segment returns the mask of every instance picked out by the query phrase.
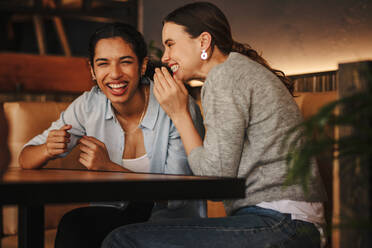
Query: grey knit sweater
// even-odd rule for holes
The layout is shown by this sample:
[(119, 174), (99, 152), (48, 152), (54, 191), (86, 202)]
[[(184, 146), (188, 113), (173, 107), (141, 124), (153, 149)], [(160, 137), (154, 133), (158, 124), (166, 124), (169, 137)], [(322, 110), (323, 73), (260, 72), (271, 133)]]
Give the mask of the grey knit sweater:
[(204, 124), (206, 128), (206, 135), (202, 147), (198, 147), (192, 150), (188, 158), (191, 169), (197, 175), (233, 177), (246, 177), (246, 197), (242, 199), (224, 201), (225, 207), (228, 214), (239, 208), (250, 205), (254, 205), (264, 201), (268, 202), (286, 199), (298, 201), (318, 202), (327, 199), (325, 194), (316, 163), (312, 164), (312, 178), (309, 185), (309, 191), (305, 194), (300, 185), (283, 186), (287, 170), (285, 159), (280, 159), (287, 151), (282, 149), (282, 140), (287, 130), (302, 121), (301, 114), (294, 100), (278, 77), (261, 65), (238, 53), (232, 52), (224, 63), (214, 67), (208, 74), (201, 93), (201, 98), (204, 115)]

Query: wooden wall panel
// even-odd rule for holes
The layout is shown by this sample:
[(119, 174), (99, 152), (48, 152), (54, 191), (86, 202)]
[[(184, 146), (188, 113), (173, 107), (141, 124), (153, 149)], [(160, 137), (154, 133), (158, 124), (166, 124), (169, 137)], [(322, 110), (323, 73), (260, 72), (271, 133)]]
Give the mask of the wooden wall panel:
[(43, 55), (8, 53), (0, 53), (0, 92), (13, 92), (17, 91), (22, 92), (66, 92), (75, 93), (89, 90), (93, 85), (90, 74), (88, 63), (86, 58), (78, 57), (70, 57)]

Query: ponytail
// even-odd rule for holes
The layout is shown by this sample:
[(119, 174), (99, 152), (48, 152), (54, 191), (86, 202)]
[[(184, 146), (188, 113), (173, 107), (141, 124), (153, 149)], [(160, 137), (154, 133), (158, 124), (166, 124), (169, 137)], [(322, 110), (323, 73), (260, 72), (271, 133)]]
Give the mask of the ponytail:
[(231, 50), (233, 52), (237, 52), (242, 54), (246, 56), (265, 67), (277, 76), (282, 82), (291, 94), (292, 95), (293, 95), (294, 87), (293, 83), (282, 71), (274, 69), (268, 64), (268, 62), (253, 49), (247, 44), (244, 44), (234, 41)]

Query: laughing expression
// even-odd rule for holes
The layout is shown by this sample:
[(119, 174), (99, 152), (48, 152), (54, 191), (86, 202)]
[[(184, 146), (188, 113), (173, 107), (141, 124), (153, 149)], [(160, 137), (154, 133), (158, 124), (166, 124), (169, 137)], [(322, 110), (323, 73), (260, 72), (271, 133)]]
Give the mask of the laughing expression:
[(130, 100), (137, 90), (140, 77), (139, 63), (136, 55), (133, 51), (131, 46), (120, 37), (115, 37), (113, 38), (108, 38), (99, 40), (96, 45), (95, 50), (95, 54), (93, 62), (92, 74), (95, 76), (98, 86), (106, 96), (113, 103), (124, 103)]
[(196, 39), (192, 39), (189, 34), (185, 32), (183, 26), (173, 23), (169, 22), (164, 24), (162, 32), (162, 37), (163, 43), (165, 50), (162, 58), (162, 62), (167, 64), (171, 69), (173, 73), (174, 77), (184, 82), (188, 81), (195, 78), (199, 78), (197, 74), (200, 67), (201, 60), (200, 59), (200, 42)]

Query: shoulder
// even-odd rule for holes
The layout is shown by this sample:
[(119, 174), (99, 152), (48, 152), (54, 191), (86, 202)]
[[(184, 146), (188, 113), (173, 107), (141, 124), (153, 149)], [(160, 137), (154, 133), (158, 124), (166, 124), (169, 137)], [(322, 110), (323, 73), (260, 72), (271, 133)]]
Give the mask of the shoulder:
[(254, 79), (260, 77), (271, 76), (272, 73), (262, 65), (254, 61), (248, 57), (239, 53), (233, 52), (229, 54), (229, 55), (226, 61), (214, 67), (207, 76), (213, 79), (225, 79), (229, 80), (240, 79)]
[(99, 101), (106, 100), (107, 98), (97, 85), (96, 85), (92, 87), (90, 91), (87, 91), (82, 94), (84, 101), (89, 102)]
[[(242, 54), (234, 52), (231, 52), (225, 62), (214, 67), (207, 76), (206, 85), (208, 87), (226, 91), (230, 89), (236, 94), (237, 94), (249, 91), (256, 91), (261, 89), (270, 90), (277, 87), (281, 88), (283, 85), (278, 77), (274, 73), (264, 66)], [(212, 87), (207, 85), (213, 85)]]
[(208, 77), (212, 77), (221, 76), (225, 78), (226, 78), (232, 75), (239, 74), (243, 72), (254, 70), (257, 70), (260, 66), (255, 62), (246, 56), (239, 53), (233, 52), (231, 52), (228, 56), (226, 60), (222, 63), (218, 65), (211, 69), (210, 74), (209, 72)]
[(224, 99), (230, 99), (235, 98), (239, 95), (245, 95), (253, 88), (251, 84), (252, 73), (247, 73), (251, 68), (252, 64), (249, 58), (245, 56), (238, 53), (230, 53), (227, 59), (222, 63), (212, 68), (208, 74), (203, 86), (202, 95), (204, 102), (208, 99), (215, 99), (219, 101), (224, 101)]
[[(218, 65), (211, 69), (207, 76), (205, 83), (206, 88), (210, 87), (216, 90), (220, 90), (225, 91), (231, 90), (235, 88), (240, 88), (240, 84), (245, 84), (245, 82), (250, 81), (253, 76), (251, 71), (254, 71), (256, 66), (254, 61), (251, 60), (247, 57), (238, 53), (230, 53), (227, 59), (222, 63)], [(246, 88), (249, 85), (245, 85)]]
[(87, 91), (74, 100), (70, 106), (72, 106), (76, 109), (77, 108), (81, 110), (82, 111), (87, 112), (96, 111), (98, 106), (105, 106), (102, 103), (106, 102), (107, 100), (106, 96), (102, 93), (98, 86), (93, 86), (90, 91)]

